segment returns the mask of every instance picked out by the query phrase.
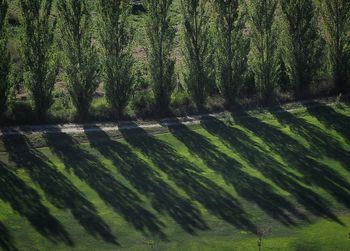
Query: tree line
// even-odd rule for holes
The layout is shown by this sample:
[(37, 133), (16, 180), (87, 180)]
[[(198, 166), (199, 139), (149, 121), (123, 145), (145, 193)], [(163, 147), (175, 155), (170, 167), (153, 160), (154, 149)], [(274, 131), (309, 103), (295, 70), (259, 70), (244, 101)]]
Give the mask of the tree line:
[[(254, 80), (254, 86), (260, 102), (267, 103), (273, 98), (277, 89), (289, 82), (287, 88), (298, 98), (307, 97), (311, 84), (315, 82), (321, 67), (326, 67), (331, 73), (337, 92), (347, 92), (350, 69), (350, 0), (180, 0), (181, 25), (176, 24), (172, 19), (171, 10), (174, 0), (145, 0), (146, 14), (144, 26), (147, 44), (145, 48), (149, 74), (157, 111), (161, 116), (167, 113), (178, 79), (175, 70), (176, 59), (174, 55), (176, 33), (181, 30), (181, 53), (183, 61), (183, 77), (184, 87), (198, 108), (202, 109), (212, 92), (219, 92), (225, 98), (227, 105), (234, 106), (250, 75)], [(50, 107), (53, 103), (53, 88), (60, 70), (62, 70), (71, 101), (82, 120), (88, 116), (93, 97), (101, 79), (104, 84), (105, 96), (117, 119), (121, 118), (135, 90), (136, 81), (133, 70), (135, 63), (132, 48), (134, 36), (130, 18), (132, 4), (130, 0), (98, 0), (94, 2), (83, 0), (68, 0), (64, 1), (44, 0), (19, 0), (22, 16), (21, 58), (24, 69), (24, 84), (31, 98), (32, 105), (39, 121), (45, 121)], [(8, 8), (8, 0), (0, 0), (0, 115), (6, 111), (10, 102), (13, 85), (10, 76), (12, 63), (8, 49), (8, 30), (6, 19)], [(59, 46), (56, 41), (56, 34), (60, 34)], [(97, 23), (97, 31), (91, 28)]]

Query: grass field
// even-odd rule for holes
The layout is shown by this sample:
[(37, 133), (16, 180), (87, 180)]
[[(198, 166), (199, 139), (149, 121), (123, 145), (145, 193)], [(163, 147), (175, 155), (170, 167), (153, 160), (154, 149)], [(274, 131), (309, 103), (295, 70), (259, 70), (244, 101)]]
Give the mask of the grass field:
[(292, 112), (246, 113), (223, 122), (214, 119), (195, 126), (179, 126), (163, 129), (156, 133), (140, 129), (115, 133), (106, 133), (102, 131), (80, 135), (52, 134), (3, 137), (0, 141), (0, 246), (5, 250), (219, 250), (258, 250), (258, 236), (263, 235), (262, 250), (350, 250), (350, 107), (344, 104), (340, 107), (317, 104), (309, 108), (300, 108)]

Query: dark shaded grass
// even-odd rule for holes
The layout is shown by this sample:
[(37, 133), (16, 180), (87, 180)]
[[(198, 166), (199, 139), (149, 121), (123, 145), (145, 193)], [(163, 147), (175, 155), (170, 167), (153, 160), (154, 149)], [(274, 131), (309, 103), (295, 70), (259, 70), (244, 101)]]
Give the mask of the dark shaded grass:
[(336, 130), (339, 134), (343, 136), (347, 142), (348, 143), (350, 144), (350, 117), (344, 115), (337, 112), (331, 107), (326, 105), (319, 102), (313, 102), (313, 105), (309, 106), (306, 106), (307, 111), (312, 115), (315, 117), (322, 123), (329, 128)]
[[(281, 125), (289, 126), (290, 130), (295, 134), (305, 139), (310, 145), (309, 151), (318, 156), (326, 156), (330, 158), (338, 161), (342, 163), (343, 167), (350, 171), (350, 151), (344, 149), (341, 145), (339, 141), (331, 135), (325, 131), (314, 125), (310, 123), (303, 118), (297, 117), (291, 113), (287, 111), (280, 108), (281, 112), (272, 112), (272, 113)], [(350, 120), (348, 117), (338, 114), (339, 116), (338, 120), (342, 121), (338, 127), (340, 133), (342, 134), (343, 130), (346, 128), (350, 128)], [(326, 108), (326, 112), (324, 106), (319, 106), (320, 111), (312, 113), (316, 118), (321, 114), (325, 112), (330, 115), (334, 117), (334, 113), (336, 113), (332, 108), (328, 107)], [(337, 120), (333, 120), (333, 124), (338, 124)], [(308, 108), (312, 110), (316, 108)], [(331, 113), (329, 109), (333, 110)], [(344, 128), (340, 130), (339, 127)], [(348, 119), (348, 122), (345, 121)]]
[(241, 130), (227, 125), (223, 122), (214, 118), (209, 122), (205, 122), (201, 124), (208, 132), (220, 138), (227, 147), (241, 156), (251, 167), (256, 169), (282, 189), (290, 193), (295, 200), (309, 212), (319, 217), (331, 219), (337, 221), (339, 221), (336, 216), (332, 211), (329, 202), (306, 186), (309, 184), (298, 181), (299, 178), (289, 171), (284, 165), (272, 158), (268, 152), (262, 148)]
[(18, 136), (16, 139), (20, 141), (21, 151), (16, 151), (16, 147), (6, 140), (4, 142), (11, 159), (18, 167), (26, 169), (34, 183), (38, 184), (45, 193), (46, 198), (56, 207), (60, 209), (69, 209), (75, 218), (88, 233), (96, 237), (100, 237), (105, 241), (117, 244), (116, 240), (109, 227), (98, 214), (96, 209), (92, 203), (88, 201), (80, 191), (60, 172), (56, 168), (46, 157), (30, 145), (30, 142), (23, 136)]
[(247, 114), (245, 114), (244, 118), (240, 117), (235, 118), (236, 123), (249, 130), (258, 137), (268, 146), (270, 151), (280, 156), (287, 165), (297, 170), (304, 177), (299, 181), (321, 188), (330, 194), (339, 202), (349, 208), (350, 206), (350, 185), (337, 171), (316, 160), (321, 157), (310, 150), (293, 138), (285, 133), (266, 123), (258, 119)]
[[(124, 136), (127, 142), (135, 148), (142, 152), (146, 156), (161, 170), (168, 175), (168, 178), (172, 180), (179, 188), (183, 189), (192, 200), (197, 201), (212, 214), (225, 221), (239, 229), (247, 230), (256, 233), (256, 226), (250, 221), (248, 216), (238, 201), (231, 195), (215, 183), (201, 174), (202, 170), (197, 167), (183, 157), (177, 154), (176, 150), (166, 143), (157, 139), (141, 128), (138, 128), (131, 131), (129, 130), (122, 130), (121, 132)], [(134, 126), (137, 127), (136, 123)]]
[(15, 245), (13, 239), (5, 225), (1, 222), (0, 223), (0, 247), (1, 247), (6, 251), (16, 251), (18, 250)]
[(166, 239), (165, 235), (162, 231), (163, 223), (159, 221), (155, 215), (143, 207), (144, 202), (136, 193), (114, 178), (113, 174), (106, 168), (103, 165), (96, 157), (80, 147), (74, 139), (70, 135), (61, 133), (59, 136), (60, 141), (65, 144), (56, 145), (57, 135), (47, 134), (46, 137), (48, 144), (52, 151), (61, 159), (68, 171), (72, 171), (75, 175), (88, 184), (91, 188), (95, 190), (102, 200), (111, 207), (118, 213), (137, 230), (142, 232), (146, 235), (154, 235), (159, 237), (162, 239)]
[[(203, 161), (205, 165), (223, 178), (227, 184), (234, 188), (239, 197), (257, 206), (267, 215), (288, 227), (299, 226), (299, 221), (310, 222), (310, 214), (342, 224), (333, 211), (331, 203), (310, 188), (313, 187), (321, 188), (346, 207), (350, 209), (350, 184), (337, 171), (318, 160), (323, 156), (338, 161), (349, 171), (350, 154), (330, 133), (290, 113), (284, 112), (272, 112), (281, 124), (289, 127), (293, 134), (306, 140), (310, 147), (306, 147), (293, 137), (273, 126), (247, 114), (235, 118), (235, 122), (243, 128), (234, 127), (214, 118), (202, 122), (202, 127), (211, 134), (219, 139), (251, 167), (260, 172), (269, 182), (264, 181), (248, 173), (243, 165), (234, 158), (223, 152), (206, 137), (184, 125), (173, 126), (168, 128), (172, 135), (186, 146), (190, 152)], [(193, 235), (200, 231), (209, 229), (196, 203), (200, 203), (209, 213), (240, 229), (255, 233), (259, 231), (238, 200), (215, 182), (203, 175), (203, 170), (178, 153), (177, 149), (133, 124), (136, 129), (120, 131), (129, 145), (112, 139), (104, 131), (85, 132), (91, 146), (107, 159), (111, 160), (114, 167), (136, 191), (149, 199), (152, 206), (158, 213), (169, 216), (185, 231)], [(83, 148), (72, 136), (61, 133), (57, 134), (46, 134), (45, 138), (50, 149), (64, 164), (68, 172), (71, 172), (93, 189), (105, 203), (119, 214), (133, 227), (147, 236), (158, 237), (165, 241), (167, 237), (163, 232), (165, 225), (149, 210), (145, 208), (145, 203), (138, 194), (118, 180), (110, 170), (102, 164), (98, 157)], [(90, 235), (118, 245), (117, 240), (94, 206), (64, 174), (58, 170), (50, 160), (33, 146), (25, 136), (16, 136), (15, 141), (4, 136), (3, 142), (11, 160), (17, 167), (25, 169), (34, 183), (43, 190), (48, 201), (58, 209), (69, 210), (77, 221)], [(39, 194), (18, 177), (16, 172), (0, 161), (0, 199), (7, 203), (23, 217), (27, 219), (39, 233), (55, 243), (61, 242), (73, 246), (74, 242), (61, 224), (42, 203)], [(334, 109), (320, 105), (320, 111), (309, 108), (320, 121), (347, 139), (349, 117), (337, 113)], [(6, 250), (17, 250), (7, 228), (0, 221), (0, 247)], [(260, 138), (265, 145), (258, 144), (242, 129), (247, 129), (255, 136)], [(189, 199), (167, 183), (167, 179), (171, 180), (176, 186), (188, 195)], [(275, 189), (274, 185), (289, 193), (291, 197), (283, 196)], [(135, 153), (135, 149), (144, 155), (152, 164), (146, 161)], [(278, 155), (283, 161), (277, 161), (273, 155)], [(333, 120), (325, 118), (328, 113)]]
[(123, 176), (142, 194), (150, 198), (152, 205), (158, 212), (167, 214), (173, 219), (187, 232), (193, 235), (198, 230), (207, 230), (208, 228), (202, 217), (200, 212), (190, 200), (183, 198), (180, 194), (164, 181), (158, 172), (150, 167), (149, 164), (137, 156), (129, 146), (116, 141), (111, 140), (107, 134), (101, 130), (93, 133), (86, 133), (92, 147), (96, 149), (105, 157), (113, 161), (114, 165)]
[[(51, 215), (48, 209), (41, 203), (41, 199), (38, 193), (33, 189), (26, 185), (24, 181), (20, 179), (17, 175), (1, 162), (0, 163), (0, 199), (10, 204), (13, 210), (28, 220), (38, 233), (55, 243), (62, 242), (72, 247), (74, 244), (69, 234), (55, 217)], [(4, 236), (6, 237), (6, 231)]]
[(206, 138), (194, 131), (183, 125), (178, 125), (180, 126), (171, 127), (170, 130), (173, 135), (187, 146), (189, 150), (203, 160), (208, 167), (220, 174), (227, 183), (234, 187), (240, 197), (255, 204), (263, 211), (270, 216), (283, 224), (288, 226), (297, 225), (293, 217), (302, 220), (307, 220), (307, 217), (300, 212), (298, 210), (293, 204), (281, 195), (277, 193), (271, 185), (243, 171), (243, 167), (239, 162), (218, 150), (219, 149)]

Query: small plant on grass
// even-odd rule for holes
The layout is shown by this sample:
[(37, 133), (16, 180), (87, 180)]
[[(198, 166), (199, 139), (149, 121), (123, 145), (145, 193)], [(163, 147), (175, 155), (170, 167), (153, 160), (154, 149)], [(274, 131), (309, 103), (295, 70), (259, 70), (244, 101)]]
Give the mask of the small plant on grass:
[(266, 227), (265, 227), (258, 232), (258, 239), (257, 243), (258, 247), (258, 251), (262, 251), (263, 246), (263, 242), (266, 237), (266, 236), (270, 234), (272, 230), (272, 226), (268, 226)]
[(144, 240), (144, 244), (149, 247), (150, 247), (150, 249), (155, 251), (160, 250), (160, 248), (159, 241), (151, 239), (149, 240)]
[(25, 68), (24, 78), (27, 89), (28, 89), (34, 104), (34, 108), (37, 118), (42, 122), (46, 120), (49, 109), (53, 103), (53, 97), (52, 93), (54, 88), (55, 81), (58, 73), (57, 57), (55, 52), (54, 39), (56, 24), (56, 19), (51, 15), (53, 0), (20, 0), (20, 3), (23, 15), (24, 23), (24, 29), (22, 43), (24, 70)]
[(65, 57), (64, 58), (63, 64), (69, 91), (72, 102), (78, 113), (79, 119), (83, 120), (87, 118), (94, 94), (98, 86), (98, 72), (99, 68), (98, 55), (94, 39), (93, 41), (92, 22), (91, 11), (89, 1), (79, 0), (67, 0), (65, 1), (58, 1), (58, 9), (61, 20), (61, 30)]
[(7, 0), (0, 0), (0, 118), (7, 109), (10, 93), (11, 87), (9, 79), (10, 63), (10, 57), (9, 53), (7, 49), (7, 33), (6, 26), (5, 22), (7, 14), (8, 6)]
[(342, 108), (342, 103), (341, 102), (342, 98), (342, 94), (340, 93), (336, 98), (335, 102), (335, 106), (339, 108)]

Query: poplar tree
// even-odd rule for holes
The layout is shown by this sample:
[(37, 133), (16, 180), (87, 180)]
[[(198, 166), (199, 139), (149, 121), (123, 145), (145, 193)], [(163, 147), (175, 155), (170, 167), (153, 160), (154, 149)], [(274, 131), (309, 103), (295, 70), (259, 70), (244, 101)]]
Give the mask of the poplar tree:
[(128, 0), (99, 0), (99, 11), (101, 18), (101, 23), (100, 38), (102, 43), (103, 51), (104, 79), (104, 85), (107, 101), (115, 113), (117, 118), (121, 117), (130, 99), (133, 90), (134, 82), (132, 71), (134, 61), (131, 50), (132, 39), (131, 28), (128, 18), (130, 12), (131, 2)]
[(93, 99), (94, 94), (99, 84), (98, 78), (99, 64), (98, 55), (96, 47), (96, 42), (93, 38), (92, 19), (90, 5), (89, 1), (83, 0), (66, 0), (64, 1), (58, 1), (58, 9), (61, 20), (61, 31), (65, 56), (64, 57), (64, 69), (68, 86), (68, 90), (73, 104), (77, 111), (79, 118), (83, 120), (88, 116), (90, 107)]
[(6, 0), (0, 0), (0, 118), (7, 109), (11, 86), (9, 81), (10, 61), (10, 57), (9, 53), (7, 49), (7, 40), (6, 19), (8, 8), (8, 4)]
[(56, 25), (56, 20), (52, 15), (52, 8), (53, 0), (20, 0), (20, 3), (23, 15), (23, 23), (24, 29), (22, 41), (23, 60), (24, 68), (24, 78), (27, 89), (28, 89), (34, 105), (34, 108), (37, 118), (42, 122), (46, 120), (49, 108), (53, 103), (53, 97), (52, 93), (58, 72), (57, 55), (56, 57), (54, 42), (54, 37)]
[(326, 38), (329, 49), (332, 69), (333, 77), (335, 81), (338, 91), (342, 92), (346, 90), (346, 84), (349, 80), (350, 74), (350, 34), (349, 36), (350, 28), (350, 0), (322, 0), (322, 15), (324, 22), (326, 30)]
[(183, 18), (183, 34), (184, 46), (183, 51), (185, 62), (185, 82), (189, 92), (195, 103), (198, 108), (202, 108), (206, 101), (208, 94), (208, 89), (215, 83), (214, 76), (214, 50), (211, 42), (210, 29), (209, 1), (205, 0), (181, 0), (181, 6)]
[(256, 86), (258, 90), (260, 98), (263, 102), (269, 102), (275, 91), (278, 71), (277, 36), (275, 26), (275, 17), (277, 6), (277, 0), (250, 0), (245, 3), (248, 10), (249, 18), (249, 26), (251, 42), (251, 49), (249, 57), (249, 66), (254, 75)]
[(239, 4), (239, 0), (224, 1), (220, 0), (215, 0), (216, 12), (216, 37), (218, 42), (218, 46), (216, 56), (217, 56), (218, 78), (219, 89), (225, 98), (226, 102), (231, 105), (234, 104), (239, 93), (243, 86), (245, 73), (247, 69), (247, 59), (249, 48), (249, 41), (243, 37), (243, 33), (245, 22), (245, 15), (240, 11)]
[(289, 42), (286, 47), (286, 59), (289, 67), (288, 68), (289, 74), (296, 91), (297, 96), (302, 97), (308, 92), (310, 84), (313, 82), (321, 65), (321, 46), (319, 33), (317, 29), (316, 17), (316, 8), (313, 0), (282, 0), (281, 2), (282, 10), (284, 14), (287, 25), (287, 34)]
[(146, 49), (151, 79), (153, 83), (152, 87), (155, 98), (157, 110), (159, 111), (160, 115), (165, 115), (169, 108), (172, 94), (176, 86), (175, 65), (175, 60), (172, 54), (175, 46), (174, 42), (176, 30), (171, 22), (170, 15), (170, 8), (173, 0), (145, 0), (147, 14), (145, 26), (148, 45)]

